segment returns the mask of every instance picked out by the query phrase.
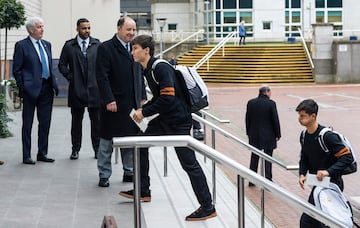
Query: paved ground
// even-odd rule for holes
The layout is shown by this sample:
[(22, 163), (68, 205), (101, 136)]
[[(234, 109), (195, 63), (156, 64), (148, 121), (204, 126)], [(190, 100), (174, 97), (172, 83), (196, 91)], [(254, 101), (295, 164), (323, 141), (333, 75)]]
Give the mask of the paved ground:
[[(80, 153), (80, 159), (76, 161), (69, 161), (70, 149), (70, 126), (69, 119), (70, 111), (66, 108), (54, 107), (52, 124), (58, 126), (51, 128), (51, 138), (49, 148), (49, 156), (56, 158), (55, 164), (38, 163), (34, 166), (26, 166), (21, 164), (21, 141), (19, 135), (21, 131), (21, 122), (17, 121), (10, 124), (13, 133), (18, 136), (0, 140), (0, 159), (6, 162), (0, 169), (0, 227), (65, 227), (79, 227), (100, 227), (102, 216), (116, 212), (123, 216), (122, 220), (129, 223), (120, 227), (132, 227), (132, 203), (117, 196), (118, 189), (125, 189), (129, 186), (121, 183), (122, 173), (121, 165), (115, 165), (110, 188), (104, 189), (96, 187), (98, 182), (96, 166), (88, 135), (84, 133), (84, 145)], [(304, 98), (314, 98), (320, 104), (319, 117), (319, 122), (325, 125), (330, 125), (348, 137), (357, 151), (360, 147), (359, 132), (360, 123), (358, 119), (360, 110), (360, 85), (288, 85), (284, 86), (272, 85), (273, 98), (277, 103), (282, 130), (282, 137), (274, 153), (274, 157), (288, 164), (297, 164), (299, 156), (299, 134), (302, 128), (297, 121), (297, 114), (294, 110), (298, 103)], [(244, 116), (248, 99), (257, 96), (259, 86), (213, 85), (209, 85), (211, 107), (209, 112), (223, 119), (229, 119), (232, 123), (220, 125), (227, 130), (242, 139), (247, 140), (245, 133)], [(298, 227), (300, 212), (280, 202), (271, 193), (265, 192), (266, 216), (278, 227)], [(309, 189), (304, 191), (299, 188), (297, 182), (297, 173), (284, 170), (278, 167), (274, 167), (274, 182), (306, 200)], [(250, 153), (221, 136), (216, 136), (216, 149), (233, 158), (242, 164), (248, 166)], [(345, 193), (356, 208), (360, 208), (360, 198), (358, 181), (360, 173), (345, 177)], [(246, 194), (257, 206), (260, 202), (260, 194), (257, 188), (246, 189)], [(35, 155), (37, 128), (33, 128), (33, 158)], [(11, 113), (10, 116), (19, 118), (19, 113)], [(50, 205), (58, 210), (48, 210)], [(58, 224), (59, 219), (63, 222), (62, 226)], [(44, 191), (52, 193), (44, 195)], [(229, 172), (230, 177), (235, 176)]]
[[(359, 153), (360, 147), (360, 132), (356, 129), (360, 129), (360, 85), (270, 85), (272, 89), (272, 97), (277, 103), (281, 126), (282, 133), (282, 137), (278, 144), (278, 148), (274, 152), (274, 157), (288, 164), (297, 164), (299, 159), (300, 144), (299, 143), (299, 135), (302, 129), (297, 120), (297, 115), (295, 108), (301, 100), (308, 98), (313, 98), (318, 102), (319, 106), (318, 120), (322, 125), (330, 126), (346, 135), (357, 152), (357, 157), (360, 157)], [(231, 123), (222, 125), (225, 129), (246, 141), (245, 126), (244, 120), (246, 109), (246, 104), (249, 99), (258, 95), (258, 86), (235, 86), (210, 86), (210, 108), (209, 112), (223, 119), (229, 119)], [(277, 227), (297, 227), (300, 213), (275, 198), (271, 194), (265, 193), (265, 208), (266, 214)], [(309, 188), (304, 191), (300, 189), (297, 183), (297, 172), (286, 171), (276, 166), (273, 169), (273, 181), (306, 200), (309, 193)], [(249, 165), (250, 153), (240, 147), (230, 143), (228, 139), (218, 136), (216, 146), (217, 149), (238, 161), (238, 162), (247, 166)], [(360, 208), (360, 188), (357, 180), (360, 178), (360, 172), (345, 177), (345, 194), (352, 203), (355, 208)], [(247, 196), (250, 197), (255, 204), (259, 205), (260, 201), (260, 194), (257, 188), (247, 189)], [(229, 176), (234, 176), (230, 172)], [(358, 212), (356, 217), (359, 218)]]

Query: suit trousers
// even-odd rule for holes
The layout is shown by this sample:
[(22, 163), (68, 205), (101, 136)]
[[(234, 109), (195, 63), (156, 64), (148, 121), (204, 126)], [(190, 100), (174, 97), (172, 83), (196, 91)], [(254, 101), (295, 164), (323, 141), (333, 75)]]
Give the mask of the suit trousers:
[[(255, 172), (257, 172), (258, 168), (259, 156), (254, 153), (251, 154), (250, 169), (253, 170)], [(272, 180), (272, 163), (267, 161), (265, 161), (265, 176), (268, 180)], [(273, 149), (264, 149), (264, 152), (269, 155), (272, 156), (273, 152)]]
[[(203, 171), (196, 158), (195, 153), (192, 149), (185, 147), (175, 147), (176, 153), (182, 167), (189, 177), (194, 192), (198, 201), (201, 205), (205, 207), (209, 207), (212, 203), (211, 195), (208, 187), (205, 175)], [(156, 118), (150, 122), (146, 131), (144, 134), (147, 135), (190, 135), (191, 123), (191, 119), (185, 124), (180, 126), (172, 127), (167, 126)], [(150, 187), (148, 148), (140, 148), (140, 165), (141, 187), (141, 192), (148, 192)]]
[(31, 158), (31, 134), (34, 117), (35, 109), (36, 108), (37, 117), (38, 121), (38, 149), (37, 156), (42, 157), (47, 156), (48, 150), (48, 139), (51, 121), (52, 109), (54, 93), (52, 87), (51, 83), (51, 79), (47, 80), (43, 79), (42, 83), (42, 87), (39, 96), (36, 98), (30, 97), (25, 91), (23, 97), (23, 105), (22, 118), (23, 120), (22, 131), (23, 161), (27, 159)]
[[(105, 178), (109, 179), (112, 174), (112, 169), (111, 160), (113, 149), (112, 144), (112, 140), (104, 139), (105, 138), (100, 138), (98, 153), (97, 165), (99, 173), (99, 177), (101, 178)], [(133, 174), (133, 148), (121, 148), (121, 156), (124, 173), (125, 176), (132, 176)]]
[[(72, 147), (72, 151), (79, 152), (81, 148), (82, 142), (82, 125), (85, 109), (84, 107), (80, 108), (77, 108), (71, 107), (72, 120), (71, 123), (71, 131)], [(87, 108), (88, 110), (91, 126), (91, 140), (93, 149), (95, 153), (96, 154), (97, 154), (99, 146), (100, 136), (99, 138), (99, 133), (100, 129), (99, 124), (100, 119), (99, 114), (99, 108)]]

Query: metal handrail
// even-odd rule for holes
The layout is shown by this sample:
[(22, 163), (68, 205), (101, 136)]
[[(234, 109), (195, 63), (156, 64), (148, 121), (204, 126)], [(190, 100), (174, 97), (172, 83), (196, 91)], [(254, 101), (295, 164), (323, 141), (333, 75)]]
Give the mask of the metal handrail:
[(201, 59), (195, 64), (192, 66), (196, 69), (198, 69), (203, 63), (207, 62), (207, 70), (209, 70), (209, 60), (212, 56), (213, 55), (221, 48), (223, 48), (223, 57), (225, 53), (224, 48), (224, 46), (232, 37), (237, 35), (237, 33), (238, 32), (234, 31), (230, 33), (223, 39), (211, 50)]
[(155, 57), (159, 57), (160, 55), (165, 53), (176, 47), (181, 44), (194, 37), (194, 36), (198, 36), (200, 34), (204, 33), (204, 30), (202, 29), (196, 32), (184, 39), (168, 48), (163, 51), (161, 52), (163, 53), (159, 53), (155, 55)]
[(299, 27), (298, 29), (302, 43), (306, 52), (308, 58), (310, 62), (312, 69), (314, 69), (314, 64), (309, 51), (304, 38), (302, 32), (302, 31)]
[(331, 217), (309, 203), (299, 198), (295, 195), (245, 167), (234, 160), (226, 156), (206, 145), (189, 136), (135, 136), (131, 137), (117, 137), (113, 138), (113, 147), (130, 148), (135, 148), (134, 169), (135, 174), (134, 179), (134, 227), (139, 228), (141, 227), (140, 198), (140, 170), (139, 164), (140, 148), (147, 148), (157, 146), (189, 147), (202, 154), (210, 158), (215, 162), (219, 163), (232, 170), (238, 175), (238, 181), (237, 185), (238, 191), (238, 219), (239, 217), (238, 227), (241, 228), (245, 227), (245, 217), (244, 194), (244, 179), (247, 179), (255, 184), (262, 189), (266, 189), (268, 191), (281, 198), (289, 204), (308, 214), (312, 217), (332, 227), (346, 227), (343, 223)]
[[(298, 170), (298, 165), (288, 165), (276, 159), (260, 150), (235, 136), (203, 118), (195, 114), (192, 114), (192, 118), (204, 124), (214, 130), (220, 133), (227, 138), (228, 138), (240, 144), (250, 151), (254, 153), (260, 157), (272, 163), (274, 163), (287, 170)], [(205, 111), (201, 111), (202, 113)]]

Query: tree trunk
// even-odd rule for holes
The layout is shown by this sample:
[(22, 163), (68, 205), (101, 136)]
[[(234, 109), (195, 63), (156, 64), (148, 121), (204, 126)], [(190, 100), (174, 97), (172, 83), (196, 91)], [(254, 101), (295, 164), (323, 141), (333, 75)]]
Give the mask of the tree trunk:
[(7, 66), (6, 68), (7, 62), (7, 35), (8, 29), (9, 28), (5, 27), (5, 42), (4, 57), (4, 74), (3, 76), (5, 80), (6, 78), (6, 74), (7, 72), (6, 73)]

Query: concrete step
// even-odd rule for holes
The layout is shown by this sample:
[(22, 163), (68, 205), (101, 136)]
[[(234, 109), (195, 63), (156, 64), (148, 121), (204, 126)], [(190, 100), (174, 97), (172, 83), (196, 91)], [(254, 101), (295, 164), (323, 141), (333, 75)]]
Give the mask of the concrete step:
[[(152, 228), (156, 227), (187, 228), (203, 228), (238, 227), (237, 208), (237, 190), (233, 183), (231, 183), (225, 174), (218, 168), (216, 168), (217, 186), (216, 205), (215, 205), (218, 215), (217, 217), (205, 221), (191, 222), (185, 221), (185, 217), (198, 208), (199, 206), (194, 194), (188, 177), (181, 167), (173, 147), (168, 147), (168, 175), (164, 178), (164, 159), (163, 148), (158, 147), (150, 148), (150, 170), (152, 197), (152, 203), (141, 203), (143, 219), (146, 227)], [(245, 209), (246, 213), (245, 223), (246, 227), (260, 227), (260, 214), (253, 204), (246, 199)], [(211, 162), (208, 158), (205, 164), (203, 155), (198, 155), (198, 160), (206, 175), (210, 189), (212, 189), (211, 176)], [(273, 227), (267, 220), (266, 227)]]

